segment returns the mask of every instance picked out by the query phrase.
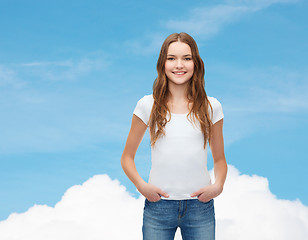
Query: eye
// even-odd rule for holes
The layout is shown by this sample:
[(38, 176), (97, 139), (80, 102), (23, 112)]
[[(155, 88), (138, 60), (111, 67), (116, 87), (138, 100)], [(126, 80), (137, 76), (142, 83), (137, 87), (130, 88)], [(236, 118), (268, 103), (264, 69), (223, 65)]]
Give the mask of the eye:
[(172, 57), (169, 57), (168, 56), (167, 60), (171, 61), (176, 59)]
[(187, 61), (189, 61), (193, 59), (191, 57), (187, 57), (183, 59)]

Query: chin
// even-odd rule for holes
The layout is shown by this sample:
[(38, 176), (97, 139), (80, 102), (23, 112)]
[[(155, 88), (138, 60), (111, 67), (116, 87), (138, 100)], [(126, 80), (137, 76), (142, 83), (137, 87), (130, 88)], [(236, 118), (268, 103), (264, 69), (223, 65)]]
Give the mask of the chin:
[(185, 80), (183, 80), (181, 81), (169, 79), (170, 82), (176, 85), (182, 85), (187, 84), (190, 80), (191, 79)]

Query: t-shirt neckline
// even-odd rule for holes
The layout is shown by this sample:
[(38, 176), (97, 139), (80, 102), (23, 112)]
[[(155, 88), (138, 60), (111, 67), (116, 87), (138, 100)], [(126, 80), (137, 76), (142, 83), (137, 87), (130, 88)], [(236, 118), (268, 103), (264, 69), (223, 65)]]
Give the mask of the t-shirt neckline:
[(172, 113), (171, 111), (171, 115), (174, 115), (185, 116), (183, 115), (187, 116), (188, 115), (188, 111), (187, 113), (179, 114), (181, 113)]

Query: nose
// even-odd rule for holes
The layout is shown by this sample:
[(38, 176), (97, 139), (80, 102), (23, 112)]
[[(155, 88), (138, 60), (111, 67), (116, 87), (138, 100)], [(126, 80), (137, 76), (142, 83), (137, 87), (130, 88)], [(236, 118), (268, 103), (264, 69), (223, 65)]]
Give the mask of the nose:
[(183, 68), (183, 64), (181, 60), (182, 59), (178, 59), (176, 63), (176, 68), (179, 69)]

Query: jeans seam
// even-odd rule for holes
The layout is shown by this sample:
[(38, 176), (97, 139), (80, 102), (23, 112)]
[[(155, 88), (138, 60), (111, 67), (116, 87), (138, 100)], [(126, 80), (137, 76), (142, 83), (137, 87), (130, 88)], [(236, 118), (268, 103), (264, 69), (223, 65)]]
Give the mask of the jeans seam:
[(180, 217), (183, 218), (185, 216), (187, 208), (187, 200), (185, 200), (185, 207), (184, 214)]
[(179, 199), (178, 203), (179, 201), (179, 206), (178, 219), (180, 222), (181, 216), (181, 202)]
[(184, 209), (185, 207), (183, 215), (181, 215), (181, 199), (179, 202), (179, 220), (183, 218), (185, 216), (187, 208), (187, 200), (184, 200), (185, 204), (185, 205)]

